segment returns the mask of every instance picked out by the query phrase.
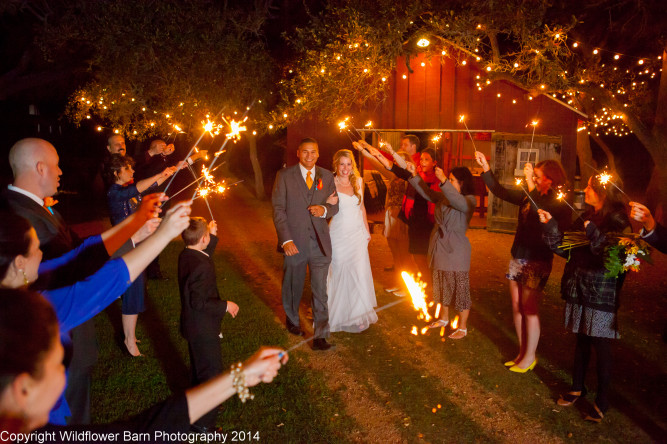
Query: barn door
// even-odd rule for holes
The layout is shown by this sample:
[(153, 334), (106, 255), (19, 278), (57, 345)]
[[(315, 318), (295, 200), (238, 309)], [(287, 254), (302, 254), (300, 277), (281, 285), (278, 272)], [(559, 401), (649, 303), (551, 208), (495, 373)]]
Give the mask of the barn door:
[[(490, 166), (498, 181), (505, 187), (520, 189), (515, 184), (515, 178), (519, 177), (523, 178), (523, 165), (528, 161), (536, 163), (548, 159), (554, 159), (560, 161), (561, 145), (561, 137), (551, 136), (535, 136), (531, 147), (531, 135), (495, 133), (493, 138), (495, 145), (491, 152)], [(505, 232), (514, 232), (516, 228), (518, 212), (517, 206), (496, 198), (493, 194), (489, 192), (489, 200), (487, 218), (487, 227), (488, 231)]]

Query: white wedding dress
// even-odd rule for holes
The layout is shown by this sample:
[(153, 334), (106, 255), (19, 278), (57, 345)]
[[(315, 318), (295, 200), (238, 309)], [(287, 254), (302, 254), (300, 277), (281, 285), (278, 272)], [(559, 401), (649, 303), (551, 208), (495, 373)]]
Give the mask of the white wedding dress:
[(344, 331), (356, 333), (365, 330), (373, 323), (377, 322), (378, 317), (374, 310), (377, 305), (368, 251), (368, 233), (364, 220), (361, 206), (355, 194), (351, 196), (338, 192), (339, 202), (339, 211), (332, 219), (330, 225), (330, 233), (332, 244), (332, 260), (328, 275), (327, 284), (329, 319), (330, 332)]

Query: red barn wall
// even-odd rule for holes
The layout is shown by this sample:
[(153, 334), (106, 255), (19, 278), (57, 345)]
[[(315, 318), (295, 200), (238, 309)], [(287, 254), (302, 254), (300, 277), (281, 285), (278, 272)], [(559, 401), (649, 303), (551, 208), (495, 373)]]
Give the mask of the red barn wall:
[[(455, 61), (447, 57), (433, 57), (430, 61), (422, 55), (410, 58), (409, 65), (413, 72), (409, 72), (405, 58), (399, 58), (395, 72), (388, 85), (389, 93), (386, 101), (380, 105), (375, 121), (378, 128), (412, 129), (464, 129), (458, 120), (461, 114), (466, 115), (466, 123), (471, 130), (493, 130), (497, 132), (532, 134), (531, 120), (539, 120), (535, 135), (562, 136), (561, 160), (570, 178), (574, 175), (576, 158), (576, 133), (578, 114), (548, 97), (540, 95), (530, 100), (526, 91), (505, 81), (499, 81), (486, 85), (480, 70), (470, 59), (466, 65), (456, 65)], [(333, 153), (342, 148), (350, 148), (350, 140), (346, 134), (340, 133), (334, 123), (326, 123), (315, 120), (306, 120), (290, 125), (288, 129), (286, 164), (296, 164), (296, 149), (302, 137), (315, 137), (320, 143), (320, 166), (330, 168)], [(362, 126), (361, 117), (352, 115), (353, 123)], [(477, 83), (483, 84), (482, 91), (478, 90)], [(345, 116), (345, 111), (341, 111), (341, 118)]]

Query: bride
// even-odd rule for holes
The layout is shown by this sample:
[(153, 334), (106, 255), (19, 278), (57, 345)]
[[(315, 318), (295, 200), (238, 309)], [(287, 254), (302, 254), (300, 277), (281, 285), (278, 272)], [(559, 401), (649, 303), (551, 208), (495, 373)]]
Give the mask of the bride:
[(327, 281), (329, 321), (331, 331), (361, 332), (377, 321), (377, 316), (373, 308), (377, 305), (369, 258), (368, 245), (370, 237), (363, 200), (363, 180), (359, 175), (352, 151), (345, 149), (335, 152), (333, 163), (339, 206), (339, 211), (332, 219), (330, 225), (330, 235), (332, 243), (332, 259)]

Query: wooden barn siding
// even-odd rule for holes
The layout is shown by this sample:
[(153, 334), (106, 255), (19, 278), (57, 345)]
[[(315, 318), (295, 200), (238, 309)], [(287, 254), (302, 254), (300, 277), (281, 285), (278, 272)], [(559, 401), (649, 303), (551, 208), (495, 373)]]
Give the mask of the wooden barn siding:
[[(482, 81), (475, 78), (481, 71), (471, 63), (463, 66), (448, 58), (435, 56), (430, 60), (421, 55), (410, 59), (410, 65), (414, 73), (409, 73), (404, 58), (399, 58), (395, 73), (389, 80), (387, 100), (377, 106), (375, 126), (379, 128), (423, 129), (432, 128), (463, 129), (462, 124), (458, 122), (459, 116), (465, 113), (468, 126), (471, 130), (484, 129), (517, 134), (531, 134), (533, 128), (527, 125), (535, 118), (539, 119), (536, 135), (562, 136), (562, 147), (561, 160), (570, 180), (574, 178), (576, 157), (576, 130), (578, 114), (542, 95), (528, 101), (526, 91), (504, 81), (495, 82), (478, 92), (476, 83)], [(334, 124), (311, 119), (291, 124), (287, 132), (287, 148), (285, 162), (289, 165), (296, 163), (296, 149), (300, 140), (305, 137), (315, 137), (320, 143), (320, 166), (330, 168), (333, 154), (337, 149), (350, 147), (350, 140), (346, 135), (339, 132)], [(458, 134), (453, 134), (450, 144), (456, 150)], [(363, 118), (359, 116), (352, 116), (356, 125), (361, 126)], [(346, 115), (347, 110), (341, 110), (341, 118)], [(513, 98), (518, 103), (512, 104)]]

